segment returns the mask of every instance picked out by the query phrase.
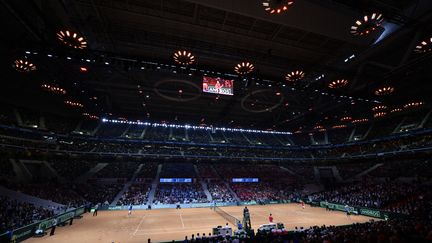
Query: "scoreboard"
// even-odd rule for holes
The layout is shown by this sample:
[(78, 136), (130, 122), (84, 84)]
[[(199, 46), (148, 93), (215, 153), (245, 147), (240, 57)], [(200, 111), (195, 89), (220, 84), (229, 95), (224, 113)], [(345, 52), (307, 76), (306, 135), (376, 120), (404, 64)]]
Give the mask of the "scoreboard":
[(192, 183), (192, 178), (160, 178), (160, 183)]
[(232, 182), (235, 183), (255, 183), (259, 182), (259, 178), (232, 178)]

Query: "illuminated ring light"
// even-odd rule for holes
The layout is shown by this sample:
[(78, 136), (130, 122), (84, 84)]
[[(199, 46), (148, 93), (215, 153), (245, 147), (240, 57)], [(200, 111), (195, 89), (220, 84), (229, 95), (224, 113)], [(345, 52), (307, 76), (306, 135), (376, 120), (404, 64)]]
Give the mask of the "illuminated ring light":
[(29, 61), (24, 59), (17, 59), (19, 60), (15, 60), (13, 66), (14, 67), (16, 71), (26, 73), (24, 72), (28, 72), (35, 71), (37, 69), (35, 65)]
[(416, 46), (414, 51), (418, 53), (422, 53), (431, 52), (432, 50), (432, 36), (430, 39), (426, 40), (425, 40), (421, 42)]
[(293, 5), (294, 1), (295, 0), (263, 0), (262, 5), (267, 12), (271, 14), (279, 14), (285, 11), (287, 11), (290, 6)]
[(332, 89), (336, 89), (344, 87), (348, 84), (348, 80), (344, 79), (337, 79), (339, 80), (332, 81), (332, 82), (328, 84), (328, 87)]
[(382, 24), (383, 20), (382, 14), (373, 13), (372, 15), (367, 15), (363, 16), (363, 19), (356, 20), (354, 25), (351, 26), (350, 31), (351, 34), (356, 36), (360, 36), (367, 35), (376, 30)]
[(96, 120), (100, 119), (99, 118), (99, 117), (95, 115), (92, 115), (86, 112), (85, 112), (81, 114), (89, 119)]
[(376, 112), (374, 111), (381, 111), (386, 109), (388, 108), (384, 105), (378, 105), (374, 107), (373, 106), (372, 111)]
[(416, 108), (420, 106), (424, 105), (424, 102), (418, 101), (420, 102), (411, 102), (404, 105), (404, 107), (405, 109)]
[(251, 63), (247, 62), (244, 62), (237, 64), (234, 69), (237, 74), (244, 75), (250, 73), (254, 70), (254, 65)]
[(87, 43), (85, 39), (77, 34), (77, 33), (69, 31), (70, 30), (62, 30), (64, 31), (59, 31), (57, 34), (57, 38), (65, 45), (71, 47), (75, 49), (83, 49), (87, 47)]
[(355, 119), (350, 123), (354, 124), (361, 123), (365, 123), (369, 121), (369, 119), (365, 118), (361, 118), (363, 119)]
[(352, 117), (348, 116), (344, 116), (346, 117), (342, 117), (340, 120), (340, 121), (345, 122), (347, 122), (352, 121)]
[[(259, 89), (261, 90), (256, 90), (251, 92), (244, 97), (241, 101), (241, 107), (246, 111), (253, 113), (259, 113), (268, 112), (272, 111), (277, 108), (282, 104), (284, 100), (284, 96), (282, 94), (278, 95), (274, 95), (275, 90), (269, 89)], [(259, 109), (252, 109), (246, 106), (249, 98), (253, 98), (253, 96), (257, 96), (258, 95), (263, 95), (263, 97), (280, 97), (276, 102), (275, 104), (265, 108)], [(270, 93), (271, 94), (266, 94), (266, 93)]]
[(385, 112), (376, 112), (378, 113), (374, 113), (373, 117), (374, 115), (374, 118), (384, 117), (387, 113)]
[(375, 95), (380, 96), (388, 95), (394, 92), (394, 88), (390, 86), (386, 86), (386, 87), (379, 88), (376, 90), (374, 92)]
[(71, 100), (67, 100), (63, 102), (68, 106), (76, 108), (80, 108), (84, 107), (84, 105), (78, 102), (70, 101)]
[(403, 110), (400, 108), (395, 108), (391, 110), (390, 113), (393, 113), (400, 112)]
[(52, 93), (57, 94), (63, 95), (66, 94), (66, 90), (65, 90), (62, 88), (47, 84), (42, 84), (41, 86), (42, 90)]
[(297, 71), (293, 71), (287, 74), (285, 77), (286, 80), (292, 82), (298, 81), (304, 78), (305, 77), (305, 73), (304, 72), (300, 70), (295, 70)]
[[(174, 80), (170, 79), (168, 80), (162, 80), (155, 83), (154, 88), (153, 88), (155, 93), (156, 93), (163, 98), (164, 98), (171, 101), (182, 102), (186, 102), (198, 99), (201, 95), (201, 91), (202, 93), (201, 87), (200, 87), (193, 82), (186, 80)], [(178, 98), (179, 92), (170, 92), (176, 95), (177, 97), (172, 96), (165, 94), (160, 90), (159, 91), (160, 86), (165, 84), (169, 84), (171, 83), (170, 87), (173, 87), (172, 83), (177, 83), (184, 84), (190, 87), (195, 90), (196, 90), (196, 95), (189, 97), (179, 97)], [(181, 93), (183, 96), (185, 93), (183, 90)]]
[(344, 124), (340, 125), (335, 125), (331, 127), (334, 129), (348, 128), (347, 127), (347, 125), (342, 125)]
[(173, 56), (174, 61), (178, 64), (183, 65), (189, 65), (195, 62), (195, 58), (193, 54), (190, 52), (183, 50), (184, 51), (178, 50), (180, 51), (175, 52)]
[(321, 125), (316, 125), (314, 128), (316, 130), (323, 129), (325, 128)]

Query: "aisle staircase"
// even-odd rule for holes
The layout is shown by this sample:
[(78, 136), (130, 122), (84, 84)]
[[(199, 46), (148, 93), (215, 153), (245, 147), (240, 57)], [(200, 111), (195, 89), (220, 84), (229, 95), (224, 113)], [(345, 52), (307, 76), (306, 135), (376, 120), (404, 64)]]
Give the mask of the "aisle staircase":
[(194, 167), (193, 165), (196, 174), (199, 179), (199, 181), (206, 196), (208, 201), (211, 202), (213, 201), (211, 194), (208, 189), (208, 186), (204, 179), (200, 176), (199, 171), (196, 165), (194, 163)]
[(158, 167), (156, 177), (153, 182), (152, 182), (150, 191), (148, 196), (148, 200), (147, 204), (152, 204), (154, 199), (158, 183), (159, 183), (160, 174), (162, 169), (163, 164), (159, 164)]
[(89, 171), (82, 175), (78, 177), (75, 181), (75, 182), (80, 183), (84, 183), (89, 179), (93, 177), (93, 175), (94, 175), (108, 165), (108, 163), (99, 163), (94, 167), (89, 170)]
[(135, 181), (135, 180), (137, 176), (140, 172), (144, 164), (140, 164), (129, 181), (125, 183), (125, 184), (123, 187), (116, 196), (111, 203), (110, 206), (116, 206), (117, 203), (123, 195)]

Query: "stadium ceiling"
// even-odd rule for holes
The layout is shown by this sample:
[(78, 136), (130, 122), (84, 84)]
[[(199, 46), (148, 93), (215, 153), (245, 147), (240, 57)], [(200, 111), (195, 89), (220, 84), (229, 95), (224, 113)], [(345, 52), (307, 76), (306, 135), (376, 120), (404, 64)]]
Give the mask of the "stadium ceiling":
[[(372, 117), (371, 109), (378, 101), (390, 107), (399, 107), (408, 102), (419, 100), (431, 105), (431, 53), (418, 54), (413, 51), (421, 40), (432, 37), (432, 2), (428, 0), (407, 1), (383, 0), (364, 1), (350, 0), (297, 0), (289, 10), (276, 16), (264, 12), (260, 1), (236, 0), (139, 0), (119, 1), (101, 0), (33, 1), (1, 1), (0, 8), (4, 34), (1, 39), (2, 67), (10, 67), (13, 60), (25, 56), (39, 67), (35, 74), (20, 74), (9, 68), (2, 68), (2, 76), (14, 82), (3, 82), (2, 101), (25, 106), (37, 106), (41, 110), (53, 110), (66, 113), (61, 97), (54, 97), (43, 94), (39, 87), (42, 82), (54, 83), (66, 89), (68, 98), (84, 103), (84, 108), (74, 114), (86, 112), (100, 116), (127, 117), (133, 119), (197, 124), (241, 126), (283, 130), (296, 129), (300, 123), (312, 127), (324, 118), (337, 120), (347, 115), (357, 118)], [(234, 79), (234, 96), (219, 96), (200, 92), (202, 75)], [(381, 28), (367, 36), (350, 35), (350, 28), (356, 20), (373, 12), (382, 13), (385, 20)], [(84, 50), (75, 50), (65, 47), (56, 39), (56, 33), (65, 29), (75, 31), (86, 38), (88, 47)], [(196, 62), (187, 68), (176, 65), (171, 57), (177, 50), (189, 50), (195, 55)], [(234, 76), (234, 65), (246, 60), (254, 64), (254, 72), (244, 76)], [(285, 74), (296, 70), (304, 70), (305, 78), (293, 84), (285, 81)], [(390, 85), (396, 90), (391, 95), (379, 97), (373, 94), (377, 89)], [(329, 82), (343, 78), (349, 81), (345, 87), (333, 90), (328, 88)], [(88, 72), (79, 71), (80, 66), (88, 68)]]

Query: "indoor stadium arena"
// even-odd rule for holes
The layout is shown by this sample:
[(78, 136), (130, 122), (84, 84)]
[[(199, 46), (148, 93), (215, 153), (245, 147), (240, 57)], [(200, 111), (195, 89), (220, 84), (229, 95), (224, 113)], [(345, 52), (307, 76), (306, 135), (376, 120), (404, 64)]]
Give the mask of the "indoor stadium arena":
[(432, 243), (432, 0), (0, 0), (0, 79), (0, 243), (357, 243)]

